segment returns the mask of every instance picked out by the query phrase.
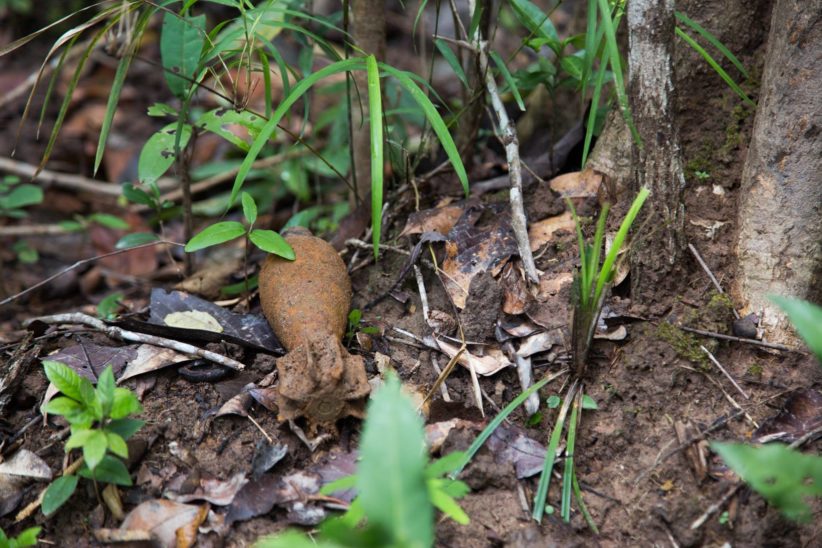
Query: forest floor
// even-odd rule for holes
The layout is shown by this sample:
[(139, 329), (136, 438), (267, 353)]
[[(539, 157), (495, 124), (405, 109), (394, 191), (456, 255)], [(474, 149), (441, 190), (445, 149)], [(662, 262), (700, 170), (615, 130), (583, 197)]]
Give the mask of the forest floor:
[[(483, 448), (461, 476), (472, 490), (460, 503), (472, 521), (464, 526), (445, 519), (437, 523), (438, 546), (815, 546), (820, 544), (821, 522), (801, 526), (786, 519), (745, 487), (726, 499), (736, 480), (708, 448), (706, 442), (757, 439), (785, 423), (787, 412), (803, 413), (791, 434), (796, 438), (820, 413), (807, 389), (822, 380), (821, 370), (809, 355), (689, 334), (680, 326), (731, 335), (735, 303), (720, 295), (694, 256), (685, 251), (675, 273), (655, 291), (653, 302), (640, 306), (631, 302), (627, 278), (606, 302), (605, 332), (614, 338), (594, 341), (583, 388), (599, 407), (583, 414), (574, 457), (584, 499), (600, 533), (593, 534), (575, 507), (569, 524), (554, 513), (537, 525), (529, 514), (556, 410), (545, 409), (546, 397), (560, 394), (566, 375), (541, 391), (541, 415), (530, 420), (522, 407), (508, 419), (492, 449)], [(426, 393), (450, 358), (418, 342), (434, 332), (456, 338), (459, 324), (474, 356), (485, 355), (499, 370), (479, 378), (485, 419), (475, 403), (469, 370), (458, 366), (446, 381), (449, 403), (437, 392), (426, 412), (427, 433), (444, 451), (465, 449), (490, 417), (523, 391), (516, 371), (502, 350), (500, 333), (518, 349), (537, 332), (558, 336), (532, 354), (535, 380), (569, 366), (570, 280), (577, 260), (576, 237), (560, 194), (571, 195), (583, 215), (595, 216), (601, 201), (614, 194), (593, 184), (600, 179), (566, 166), (565, 175), (528, 186), (525, 199), (541, 282), (530, 292), (523, 289), (521, 267), (511, 248), (505, 189), (463, 199), (452, 174), (442, 174), (416, 188), (403, 184), (390, 192), (380, 261), (368, 260), (372, 250), (344, 243), (340, 255), (352, 271), (353, 307), (363, 311), (362, 325), (378, 329), (352, 337), (349, 350), (364, 357), (369, 378), (379, 377), (386, 359), (412, 391)], [(227, 401), (275, 370), (275, 356), (239, 346), (215, 345), (249, 366), (215, 382), (193, 382), (171, 366), (124, 382), (141, 396), (145, 423), (130, 459), (135, 485), (121, 490), (126, 511), (171, 492), (201, 503), (204, 491), (213, 500), (207, 526), (225, 530), (200, 533), (200, 546), (241, 546), (293, 524), (309, 525), (327, 512), (311, 487), (352, 470), (361, 422), (349, 418), (339, 422), (339, 432), (313, 451), (261, 404), (253, 406), (248, 417), (216, 414)], [(182, 283), (163, 250), (150, 248), (82, 266), (0, 309), (0, 343), (4, 370), (14, 354), (37, 348), (3, 412), (0, 427), (3, 455), (20, 446), (36, 453), (55, 471), (63, 468), (62, 422), (42, 419), (38, 407), (49, 385), (39, 361), (54, 353), (86, 356), (94, 369), (97, 354), (124, 344), (91, 329), (30, 327), (35, 338), (27, 338), (24, 320), (58, 312), (95, 313), (95, 304), (114, 289), (122, 291), (131, 317), (144, 318), (152, 303), (163, 303), (163, 295), (151, 290), (182, 288), (209, 301), (223, 301), (215, 287), (242, 279), (242, 247), (230, 246), (198, 254), (199, 275)], [(734, 106), (733, 94), (706, 86), (681, 101), (680, 113), (690, 121), (681, 134), (686, 159), (692, 160), (686, 192), (686, 236), (724, 287), (733, 279), (736, 200), (752, 115)], [(94, 530), (120, 525), (99, 502), (91, 486), (82, 488), (66, 507), (48, 520), (40, 513), (15, 526), (13, 515), (38, 495), (44, 483), (0, 494), (0, 527), (11, 533), (36, 523), (44, 528), (40, 538), (62, 546), (96, 545)], [(88, 232), (24, 238), (41, 256), (37, 264), (20, 265), (7, 236), (1, 253), (3, 298), (21, 291), (74, 262), (110, 251), (122, 232), (95, 225)], [(99, 83), (85, 83), (54, 152), (50, 170), (88, 174), (109, 67)], [(434, 273), (425, 244), (420, 267), (431, 321), (426, 322), (420, 287), (412, 272), (396, 287), (409, 255), (421, 232), (435, 228), (459, 249), (490, 264), (460, 288), (448, 288), (448, 277)], [(131, 139), (107, 168), (109, 180), (124, 180), (151, 127), (143, 128), (145, 107), (155, 99), (133, 87), (122, 115)], [(42, 223), (113, 207), (106, 199), (51, 186), (27, 222)], [(494, 143), (477, 155), (472, 181), (504, 175), (504, 156)], [(281, 452), (279, 463), (247, 484), (268, 487), (267, 495), (231, 490), (244, 484), (266, 445)], [(22, 103), (3, 107), (0, 151), (10, 154)], [(26, 125), (16, 159), (36, 166), (43, 148)], [(6, 66), (0, 96), (27, 75), (34, 57)], [(438, 241), (432, 244), (444, 271), (468, 264)], [(282, 202), (259, 221), (279, 230), (294, 204)], [(261, 312), (258, 297), (225, 305), (241, 315)], [(746, 398), (711, 363), (699, 345), (707, 347), (745, 392)], [(137, 232), (145, 227), (140, 215), (120, 209)], [(170, 222), (166, 237), (182, 241), (180, 222)], [(692, 523), (720, 501), (722, 505), (697, 528)], [(554, 481), (547, 497), (558, 508), (559, 489)], [(451, 302), (468, 288), (463, 308)], [(146, 70), (129, 82), (150, 80)], [(694, 177), (695, 171), (710, 172), (707, 180)], [(263, 257), (252, 255), (251, 272)]]

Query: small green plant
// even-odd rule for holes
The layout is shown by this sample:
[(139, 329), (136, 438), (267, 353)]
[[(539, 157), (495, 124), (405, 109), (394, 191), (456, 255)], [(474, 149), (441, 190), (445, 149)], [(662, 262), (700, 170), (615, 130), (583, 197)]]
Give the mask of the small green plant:
[[(809, 521), (813, 516), (806, 499), (812, 497), (822, 497), (822, 457), (803, 454), (783, 444), (774, 443), (761, 446), (752, 446), (747, 444), (714, 442), (710, 446), (740, 478), (788, 517), (798, 521)], [(774, 296), (770, 298), (785, 311), (797, 331), (822, 365), (822, 308), (811, 303), (799, 300)]]
[(295, 531), (276, 536), (263, 537), (254, 545), (258, 548), (359, 547), (364, 548), (388, 546), (429, 547), (434, 543), (434, 507), (459, 523), (468, 523), (468, 517), (455, 500), (467, 494), (469, 488), (464, 483), (444, 476), (455, 471), (465, 459), (463, 453), (452, 453), (434, 462), (428, 462), (422, 421), (407, 396), (402, 393), (400, 383), (395, 375), (389, 373), (384, 386), (371, 398), (360, 447), (361, 460), (355, 476), (346, 477), (326, 486), (322, 492), (327, 494), (356, 487), (358, 494), (346, 513), (339, 517), (328, 519), (319, 526), (319, 534), (312, 538)]
[(354, 308), (349, 312), (346, 332), (345, 337), (347, 345), (352, 340), (356, 333), (361, 332), (367, 334), (379, 334), (379, 328), (372, 326), (362, 326), (362, 310)]
[(227, 242), (243, 236), (249, 240), (256, 246), (262, 250), (279, 256), (289, 260), (294, 260), (295, 256), (293, 250), (283, 237), (274, 231), (254, 228), (254, 224), (257, 219), (257, 205), (253, 198), (247, 193), (243, 192), (241, 197), (244, 217), (248, 225), (247, 229), (242, 223), (235, 221), (223, 221), (209, 226), (191, 239), (185, 247), (185, 251), (191, 252)]
[(582, 223), (569, 199), (568, 201), (576, 226), (580, 259), (580, 268), (575, 277), (574, 306), (572, 333), (573, 358), (577, 376), (583, 376), (585, 369), (588, 352), (606, 293), (606, 288), (610, 284), (617, 269), (617, 257), (627, 237), (628, 232), (650, 192), (647, 188), (642, 188), (638, 193), (614, 238), (612, 245), (600, 267), (600, 259), (609, 207), (607, 203), (602, 207), (597, 224), (593, 244), (586, 244), (582, 230)]
[(121, 301), (123, 298), (123, 293), (118, 291), (110, 294), (100, 301), (100, 302), (97, 306), (97, 315), (99, 318), (107, 321), (116, 319), (118, 310), (122, 307)]
[(5, 176), (0, 181), (0, 216), (12, 218), (25, 218), (27, 214), (24, 208), (33, 205), (41, 204), (43, 200), (43, 194), (42, 189), (38, 186), (26, 183), (20, 185), (20, 179), (16, 176)]
[(720, 514), (718, 520), (721, 525), (726, 525), (730, 523), (730, 519), (729, 512), (725, 511)]
[(41, 531), (41, 527), (31, 527), (23, 531), (17, 536), (9, 539), (5, 532), (0, 527), (0, 548), (23, 548), (31, 546), (36, 546), (38, 541), (37, 537)]
[(71, 434), (65, 445), (66, 452), (81, 448), (84, 461), (76, 475), (64, 475), (54, 481), (46, 490), (42, 504), (43, 514), (50, 515), (57, 511), (73, 494), (81, 477), (97, 482), (128, 486), (133, 483), (122, 459), (128, 458), (127, 440), (143, 425), (143, 421), (128, 417), (143, 410), (135, 395), (126, 388), (116, 387), (112, 369), (109, 365), (99, 376), (96, 389), (89, 380), (79, 375), (63, 363), (44, 359), (43, 363), (47, 377), (63, 395), (52, 400), (45, 406), (45, 412), (64, 417), (70, 425)]

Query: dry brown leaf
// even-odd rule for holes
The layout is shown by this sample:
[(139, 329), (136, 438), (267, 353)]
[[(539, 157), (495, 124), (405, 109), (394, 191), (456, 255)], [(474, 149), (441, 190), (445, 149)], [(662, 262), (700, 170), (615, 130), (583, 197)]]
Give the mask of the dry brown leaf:
[(459, 219), (464, 210), (465, 204), (456, 204), (412, 213), (408, 218), (407, 222), (399, 237), (415, 234), (421, 234), (425, 232), (436, 231), (443, 235), (447, 235)]
[(582, 171), (563, 174), (552, 179), (549, 183), (551, 188), (563, 197), (574, 198), (585, 198), (597, 195), (602, 179), (602, 174), (590, 169), (586, 169)]
[(529, 291), (518, 261), (509, 261), (505, 266), (499, 281), (503, 291), (503, 310), (506, 314), (515, 315), (522, 314), (533, 297)]
[(529, 238), (531, 250), (536, 251), (553, 240), (554, 233), (561, 230), (572, 232), (576, 229), (573, 217), (570, 212), (565, 212), (557, 216), (550, 217), (536, 223), (531, 224), (529, 228)]
[(167, 548), (174, 548), (178, 547), (177, 531), (181, 529), (189, 531), (194, 523), (195, 529), (202, 522), (203, 516), (202, 510), (204, 506), (207, 512), (207, 505), (202, 506), (185, 504), (163, 499), (154, 499), (142, 503), (131, 511), (126, 517), (120, 529), (122, 531), (141, 531), (149, 533), (156, 541), (158, 545)]

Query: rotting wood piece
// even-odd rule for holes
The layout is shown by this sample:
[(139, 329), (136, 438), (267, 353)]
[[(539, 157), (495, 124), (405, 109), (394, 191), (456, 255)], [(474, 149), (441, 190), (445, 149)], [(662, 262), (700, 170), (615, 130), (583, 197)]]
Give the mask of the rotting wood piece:
[(352, 291), (345, 265), (331, 245), (304, 229), (294, 229), (284, 237), (295, 251), (296, 259), (292, 262), (273, 255), (266, 259), (259, 276), (260, 297), (264, 314), (277, 336), (289, 353), (278, 361), (279, 384), (277, 398), (280, 421), (305, 417), (313, 431), (319, 426), (332, 427), (337, 420), (346, 416), (363, 417), (366, 398), (370, 391), (362, 358), (348, 354), (341, 341), (346, 329)]

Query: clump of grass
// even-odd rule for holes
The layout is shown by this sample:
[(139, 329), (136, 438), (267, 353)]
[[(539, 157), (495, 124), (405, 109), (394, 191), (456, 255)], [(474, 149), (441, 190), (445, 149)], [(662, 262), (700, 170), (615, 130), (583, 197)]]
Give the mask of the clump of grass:
[(596, 228), (593, 244), (586, 243), (582, 230), (582, 223), (569, 199), (568, 204), (576, 224), (580, 258), (580, 268), (575, 279), (574, 304), (574, 314), (572, 322), (572, 338), (575, 370), (578, 378), (584, 375), (588, 352), (606, 293), (617, 269), (617, 257), (627, 237), (628, 232), (650, 192), (647, 188), (642, 188), (634, 200), (615, 237), (612, 246), (600, 267), (600, 260), (607, 217), (610, 207), (608, 203), (603, 205)]

